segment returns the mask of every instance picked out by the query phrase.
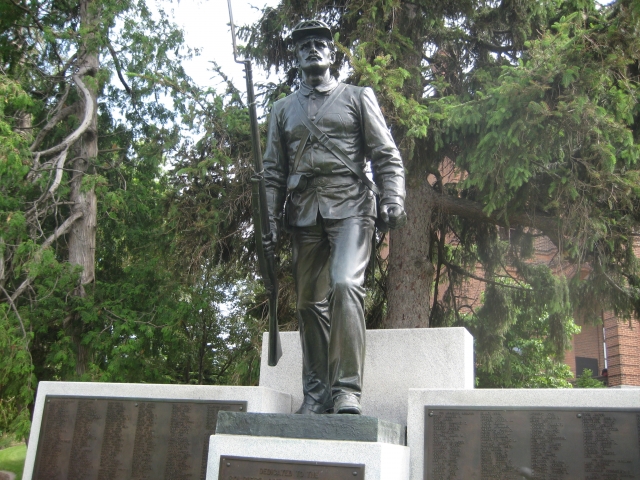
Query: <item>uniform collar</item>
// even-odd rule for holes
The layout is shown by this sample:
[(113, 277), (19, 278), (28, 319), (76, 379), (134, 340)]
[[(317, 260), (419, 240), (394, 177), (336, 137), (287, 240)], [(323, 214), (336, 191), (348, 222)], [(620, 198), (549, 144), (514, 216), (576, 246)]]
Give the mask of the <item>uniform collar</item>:
[(338, 82), (336, 81), (334, 77), (330, 77), (330, 81), (328, 83), (324, 83), (314, 88), (310, 87), (306, 83), (302, 83), (299, 90), (301, 94), (305, 96), (309, 96), (313, 92), (319, 93), (323, 95), (328, 95), (338, 86)]

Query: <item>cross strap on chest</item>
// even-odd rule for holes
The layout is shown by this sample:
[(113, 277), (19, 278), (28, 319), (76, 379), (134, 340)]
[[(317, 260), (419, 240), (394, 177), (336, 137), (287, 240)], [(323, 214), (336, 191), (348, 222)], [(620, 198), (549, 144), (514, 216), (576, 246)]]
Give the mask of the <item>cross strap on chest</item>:
[(324, 115), (330, 107), (345, 89), (347, 85), (340, 83), (333, 92), (320, 108), (315, 116), (315, 122), (312, 122), (305, 111), (300, 92), (296, 93), (298, 100), (297, 105), (301, 120), (310, 133), (305, 138), (298, 149), (294, 163), (294, 172), (296, 171), (299, 163), (302, 151), (310, 135), (312, 135), (336, 157), (371, 190), (377, 195), (380, 195), (380, 190), (375, 184), (365, 173), (360, 166), (353, 162), (346, 153), (323, 132), (316, 124)]

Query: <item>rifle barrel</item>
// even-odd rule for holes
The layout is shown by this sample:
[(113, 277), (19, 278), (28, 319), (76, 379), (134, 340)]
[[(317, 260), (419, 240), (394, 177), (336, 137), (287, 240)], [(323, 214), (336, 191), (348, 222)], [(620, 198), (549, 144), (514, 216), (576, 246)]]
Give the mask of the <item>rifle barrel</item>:
[(235, 62), (244, 64), (247, 93), (247, 98), (250, 120), (252, 144), (254, 178), (258, 188), (253, 187), (252, 200), (258, 204), (258, 208), (254, 208), (254, 228), (257, 246), (258, 258), (261, 273), (269, 299), (269, 331), (268, 354), (268, 365), (275, 367), (282, 354), (278, 328), (277, 314), (278, 288), (275, 257), (274, 253), (266, 254), (262, 246), (263, 236), (271, 238), (271, 228), (270, 224), (260, 140), (260, 136), (253, 81), (252, 65), (249, 59), (238, 60), (235, 30), (232, 11), (231, 0), (227, 0), (228, 5), (234, 57)]

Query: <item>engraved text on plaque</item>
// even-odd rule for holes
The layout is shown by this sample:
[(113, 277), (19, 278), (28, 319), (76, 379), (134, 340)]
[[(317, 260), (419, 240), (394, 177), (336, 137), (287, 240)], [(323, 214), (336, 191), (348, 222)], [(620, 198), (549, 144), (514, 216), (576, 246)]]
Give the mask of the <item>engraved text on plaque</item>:
[(67, 397), (46, 396), (45, 404), (34, 469), (33, 480), (170, 480), (205, 480), (209, 437), (215, 433), (218, 410), (246, 411), (246, 401), (230, 402), (115, 398)]
[(360, 464), (353, 464), (295, 461), (276, 460), (248, 457), (223, 456), (220, 457), (219, 480), (364, 480), (365, 466)]
[(479, 407), (435, 408), (425, 407), (425, 480), (486, 480), (518, 480), (525, 478), (552, 480), (623, 480), (640, 479), (640, 409), (577, 409), (560, 408), (538, 409)]

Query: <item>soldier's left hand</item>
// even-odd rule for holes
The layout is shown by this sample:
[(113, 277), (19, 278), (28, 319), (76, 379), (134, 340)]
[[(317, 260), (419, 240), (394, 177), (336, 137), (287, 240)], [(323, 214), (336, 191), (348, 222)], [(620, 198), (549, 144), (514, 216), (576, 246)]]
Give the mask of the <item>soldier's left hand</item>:
[(405, 225), (407, 221), (407, 217), (406, 213), (404, 209), (401, 205), (395, 204), (386, 204), (381, 206), (381, 210), (380, 215), (383, 222), (388, 225), (390, 229), (396, 229), (401, 227)]

